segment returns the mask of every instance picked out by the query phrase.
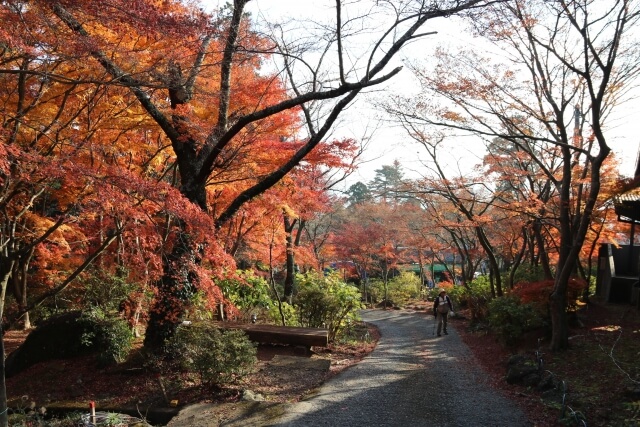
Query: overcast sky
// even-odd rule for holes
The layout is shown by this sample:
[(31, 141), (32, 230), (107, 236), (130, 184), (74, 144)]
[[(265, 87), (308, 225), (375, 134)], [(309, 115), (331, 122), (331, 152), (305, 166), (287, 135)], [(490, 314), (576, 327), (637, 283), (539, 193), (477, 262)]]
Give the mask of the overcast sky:
[[(375, 129), (365, 157), (367, 162), (363, 164), (358, 172), (352, 176), (349, 182), (361, 181), (366, 182), (372, 179), (376, 169), (380, 169), (383, 165), (390, 165), (396, 159), (400, 160), (407, 175), (416, 176), (423, 171), (422, 162), (425, 157), (419, 146), (411, 142), (402, 130), (385, 121), (380, 121), (382, 114), (371, 106), (370, 97), (361, 97), (356, 104), (350, 107), (334, 131), (334, 136), (359, 138)], [(628, 176), (633, 174), (640, 145), (640, 139), (637, 135), (637, 128), (634, 124), (640, 123), (640, 108), (636, 108), (637, 101), (616, 108), (616, 115), (608, 121), (608, 143), (621, 162), (621, 173)], [(261, 15), (268, 19), (318, 17), (328, 13), (333, 13), (334, 0), (316, 0), (312, 1), (288, 0), (251, 0), (245, 9), (255, 16)], [(458, 25), (453, 25), (451, 20), (437, 20), (425, 30), (437, 29), (437, 34), (430, 36), (418, 44), (404, 50), (399, 59), (412, 60), (416, 58), (424, 59), (435, 46), (462, 44), (466, 46), (477, 46), (482, 49), (478, 40), (464, 34)], [(471, 137), (448, 139), (448, 149), (443, 151), (444, 161), (453, 167), (467, 169), (480, 162), (483, 151), (478, 142)], [(409, 70), (405, 68), (392, 81), (386, 89), (390, 91), (412, 91), (412, 78)], [(218, 7), (227, 1), (207, 0), (202, 3), (213, 8)]]

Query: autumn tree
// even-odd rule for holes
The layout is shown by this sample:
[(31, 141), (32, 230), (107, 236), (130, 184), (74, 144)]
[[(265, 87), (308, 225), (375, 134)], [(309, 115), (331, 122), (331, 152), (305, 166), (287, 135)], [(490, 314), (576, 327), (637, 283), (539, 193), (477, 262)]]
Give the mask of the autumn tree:
[[(137, 102), (128, 89), (105, 80), (104, 70), (89, 62), (68, 44), (59, 26), (51, 25), (54, 19), (47, 4), (16, 2), (4, 2), (0, 7), (3, 22), (17, 23), (3, 28), (0, 52), (0, 78), (1, 82), (0, 135), (0, 273), (2, 289), (0, 316), (10, 324), (22, 319), (29, 327), (31, 310), (63, 292), (70, 296), (82, 295), (82, 282), (90, 265), (98, 264), (103, 274), (126, 275), (123, 279), (143, 286), (159, 279), (162, 269), (161, 255), (173, 222), (184, 220), (194, 225), (194, 237), (214, 226), (211, 218), (196, 209), (167, 181), (157, 178), (171, 176), (164, 164), (164, 144), (156, 139), (155, 123), (140, 113)], [(138, 50), (150, 41), (133, 37), (134, 32), (128, 32), (117, 41), (123, 54), (127, 49)], [(6, 395), (3, 374), (0, 398), (0, 424), (6, 425)], [(84, 303), (73, 298), (63, 298), (56, 305), (58, 309), (78, 309)], [(17, 307), (5, 306), (12, 291)], [(220, 266), (226, 264), (217, 252)]]
[[(424, 98), (402, 104), (408, 119), (446, 129), (464, 130), (490, 140), (499, 138), (512, 144), (527, 155), (547, 177), (557, 193), (558, 219), (558, 254), (554, 276), (554, 286), (550, 301), (553, 330), (550, 348), (560, 350), (568, 347), (568, 331), (566, 311), (568, 282), (575, 273), (580, 252), (584, 243), (602, 184), (602, 167), (611, 150), (606, 137), (606, 117), (623, 98), (636, 75), (640, 64), (634, 52), (636, 43), (630, 30), (638, 21), (638, 2), (634, 0), (604, 1), (580, 0), (526, 1), (509, 1), (495, 4), (474, 17), (473, 24), (476, 35), (497, 47), (505, 55), (488, 57), (476, 52), (438, 53), (438, 64), (434, 72), (419, 68), (415, 70), (423, 84)], [(554, 159), (555, 167), (551, 168), (541, 158), (541, 154)], [(431, 102), (434, 94), (439, 102)]]
[(386, 287), (391, 271), (395, 269), (401, 260), (402, 252), (406, 249), (403, 243), (404, 239), (401, 205), (382, 202), (369, 202), (348, 207), (342, 222), (338, 227), (332, 240), (335, 253), (340, 260), (354, 263), (357, 267), (364, 295), (366, 295), (367, 279), (371, 277), (378, 277), (383, 280), (386, 293)]
[[(438, 157), (438, 147), (442, 142), (443, 138), (432, 138), (415, 128), (410, 121), (402, 120), (402, 115), (399, 116), (411, 136), (423, 146), (424, 150), (430, 158), (432, 175), (426, 177), (420, 182), (414, 184), (416, 193), (421, 194), (427, 193), (443, 198), (453, 209), (445, 209), (433, 212), (440, 218), (441, 224), (453, 238), (453, 242), (463, 257), (468, 252), (463, 233), (456, 232), (456, 228), (473, 230), (475, 237), (484, 250), (484, 255), (487, 257), (492, 279), (492, 293), (498, 296), (502, 296), (503, 290), (500, 274), (499, 257), (494, 248), (491, 238), (487, 233), (485, 225), (496, 220), (487, 213), (492, 205), (495, 195), (485, 189), (487, 184), (485, 178), (466, 179), (462, 177), (453, 177), (448, 175)], [(453, 212), (450, 216), (446, 218), (446, 212)], [(471, 268), (472, 263), (467, 266)], [(466, 259), (471, 260), (467, 255)]]
[[(81, 2), (44, 2), (73, 35), (74, 44), (102, 66), (111, 79), (129, 88), (147, 114), (161, 129), (175, 156), (180, 181), (178, 185), (183, 195), (206, 213), (216, 201), (210, 199), (215, 189), (208, 189), (212, 177), (225, 170), (244, 153), (254, 153), (251, 143), (264, 129), (277, 127), (279, 117), (299, 111), (304, 119), (308, 135), (305, 143), (284, 162), (247, 181), (245, 185), (214, 218), (217, 228), (232, 217), (247, 202), (268, 190), (289, 173), (323, 140), (342, 111), (364, 90), (386, 81), (399, 72), (400, 68), (390, 69), (392, 59), (406, 43), (420, 36), (419, 30), (428, 20), (485, 5), (481, 0), (450, 1), (436, 7), (430, 4), (410, 3), (395, 5), (377, 2), (371, 6), (381, 14), (365, 14), (356, 19), (349, 16), (349, 8), (336, 1), (336, 15), (328, 37), (314, 37), (314, 41), (328, 41), (322, 50), (336, 59), (330, 65), (323, 54), (316, 67), (309, 67), (310, 62), (298, 61), (305, 53), (315, 53), (284, 39), (285, 33), (275, 34), (273, 42), (255, 37), (245, 13), (246, 0), (235, 0), (228, 14), (209, 21), (194, 20), (189, 32), (179, 38), (190, 45), (176, 50), (179, 54), (170, 55), (157, 64), (155, 75), (133, 72), (134, 62), (121, 60), (117, 53), (117, 46), (108, 44), (96, 29), (96, 21), (112, 32), (127, 28), (114, 25), (99, 12)], [(161, 346), (166, 337), (170, 335), (186, 301), (197, 286), (202, 245), (183, 232), (178, 237), (171, 253), (164, 257), (163, 278), (157, 285), (158, 297), (148, 326), (145, 344), (151, 347)], [(377, 28), (385, 28), (367, 53), (358, 52), (355, 58), (367, 58), (361, 63), (348, 63), (348, 41), (358, 22), (370, 16), (391, 18), (386, 26), (376, 22)], [(130, 23), (141, 24), (143, 30), (156, 20), (167, 20), (176, 15), (141, 1), (120, 5), (115, 1), (101, 5), (101, 10), (130, 10), (136, 12), (128, 17)], [(253, 73), (260, 85), (251, 88), (241, 86), (237, 74), (242, 68), (257, 64), (263, 54), (280, 55), (284, 81), (277, 78), (278, 72), (260, 78)], [(202, 92), (200, 87), (209, 89), (214, 108), (200, 119), (196, 114)], [(260, 94), (250, 106), (241, 104), (242, 94)], [(291, 96), (283, 97), (282, 84), (289, 84)], [(150, 87), (160, 87), (152, 95), (146, 89)], [(321, 110), (313, 110), (321, 100)]]

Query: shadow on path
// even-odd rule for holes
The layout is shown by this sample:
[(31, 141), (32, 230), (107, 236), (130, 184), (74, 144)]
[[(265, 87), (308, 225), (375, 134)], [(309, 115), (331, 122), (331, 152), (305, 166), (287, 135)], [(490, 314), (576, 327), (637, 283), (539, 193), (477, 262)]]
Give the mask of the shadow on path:
[(326, 382), (315, 395), (304, 401), (290, 405), (283, 416), (270, 425), (275, 426), (507, 426), (531, 426), (525, 415), (510, 401), (487, 385), (470, 352), (450, 324), (448, 336), (438, 337), (433, 336), (434, 317), (402, 311), (367, 310), (363, 312), (363, 320), (373, 323), (380, 329), (381, 338), (375, 350), (359, 363)]

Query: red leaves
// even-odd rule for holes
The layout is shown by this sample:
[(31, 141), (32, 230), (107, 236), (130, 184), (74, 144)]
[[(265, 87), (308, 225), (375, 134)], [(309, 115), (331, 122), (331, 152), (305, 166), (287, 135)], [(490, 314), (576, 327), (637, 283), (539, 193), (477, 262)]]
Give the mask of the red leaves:
[[(513, 290), (514, 295), (518, 296), (522, 302), (527, 303), (547, 304), (554, 289), (554, 280), (543, 280), (545, 281), (521, 283), (516, 284)], [(569, 297), (568, 304), (572, 304), (576, 299), (580, 297), (582, 292), (587, 285), (585, 281), (581, 279), (573, 278), (568, 281), (568, 293)]]

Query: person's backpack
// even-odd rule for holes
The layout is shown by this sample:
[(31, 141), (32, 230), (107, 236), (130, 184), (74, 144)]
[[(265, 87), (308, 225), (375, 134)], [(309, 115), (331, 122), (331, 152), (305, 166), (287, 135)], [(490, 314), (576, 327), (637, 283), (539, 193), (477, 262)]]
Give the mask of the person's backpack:
[(449, 305), (447, 297), (445, 297), (444, 302), (439, 302), (437, 309), (438, 313), (445, 314), (447, 314), (449, 310)]

